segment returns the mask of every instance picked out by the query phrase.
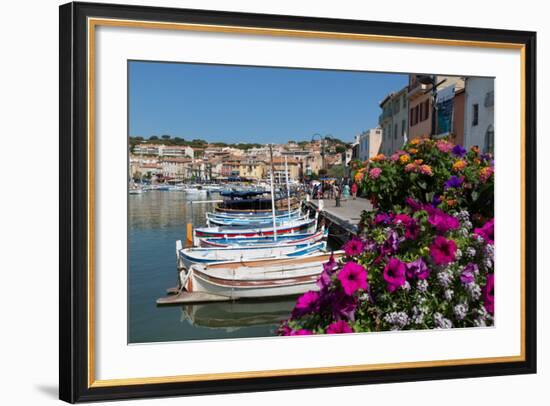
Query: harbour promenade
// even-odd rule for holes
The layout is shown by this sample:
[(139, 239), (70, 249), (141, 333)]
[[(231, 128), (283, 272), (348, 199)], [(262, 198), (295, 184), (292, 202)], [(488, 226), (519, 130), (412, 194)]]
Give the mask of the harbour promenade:
[(365, 210), (369, 211), (374, 208), (368, 199), (358, 197), (354, 200), (351, 198), (340, 201), (340, 206), (337, 207), (335, 199), (311, 199), (305, 203), (306, 207), (313, 209), (320, 212), (320, 218), (325, 220), (325, 224), (330, 228), (330, 235), (338, 240), (345, 241), (351, 236), (357, 234), (359, 229), (359, 224), (361, 217), (361, 213)]

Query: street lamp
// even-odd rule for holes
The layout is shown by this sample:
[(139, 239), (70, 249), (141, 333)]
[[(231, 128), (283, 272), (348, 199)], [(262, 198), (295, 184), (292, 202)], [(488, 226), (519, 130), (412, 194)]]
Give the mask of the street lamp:
[(436, 123), (437, 109), (436, 105), (437, 89), (442, 83), (444, 83), (446, 79), (444, 79), (440, 82), (436, 83), (436, 75), (418, 75), (417, 78), (418, 82), (424, 85), (431, 85), (431, 103), (432, 107), (431, 128), (431, 139), (436, 135)]

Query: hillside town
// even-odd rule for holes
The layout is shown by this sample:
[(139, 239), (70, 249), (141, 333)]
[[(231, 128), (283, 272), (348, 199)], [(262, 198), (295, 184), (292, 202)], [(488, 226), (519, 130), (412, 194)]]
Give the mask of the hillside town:
[(272, 164), (275, 179), (284, 179), (286, 167), (290, 181), (301, 182), (326, 177), (341, 179), (349, 178), (353, 160), (364, 161), (381, 153), (388, 156), (397, 151), (407, 142), (420, 137), (450, 137), (454, 143), (467, 148), (476, 145), (484, 152), (494, 152), (494, 78), (486, 78), (416, 75), (411, 73), (407, 86), (389, 93), (377, 106), (369, 106), (380, 110), (378, 125), (355, 136), (353, 142), (346, 143), (336, 138), (315, 134), (310, 141), (289, 141), (283, 144), (264, 145), (252, 144), (245, 146), (238, 144), (209, 143), (205, 141), (186, 142), (181, 138), (168, 136), (147, 138), (130, 137), (130, 176), (135, 180), (159, 180), (168, 182), (197, 181), (259, 181), (267, 178)]

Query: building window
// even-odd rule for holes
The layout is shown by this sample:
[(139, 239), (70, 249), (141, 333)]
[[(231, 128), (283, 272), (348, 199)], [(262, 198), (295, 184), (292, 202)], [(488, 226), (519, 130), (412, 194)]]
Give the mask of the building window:
[(474, 104), (473, 107), (473, 113), (472, 122), (472, 126), (477, 126), (479, 122), (479, 106), (478, 104)]
[(417, 123), (414, 122), (414, 110), (412, 107), (410, 110), (410, 115), (409, 120), (411, 124), (411, 126), (413, 126)]
[(489, 125), (489, 126), (486, 131), (485, 136), (484, 145), (484, 149), (483, 149), (486, 154), (488, 152), (493, 153), (494, 151), (494, 129), (492, 125)]
[(419, 114), (420, 120), (418, 121), (424, 121), (424, 103), (421, 103), (419, 106)]
[(402, 107), (405, 108), (406, 108), (407, 99), (405, 95), (404, 95), (402, 99)]
[(403, 137), (405, 136), (406, 126), (406, 120), (402, 120), (401, 127), (401, 136)]
[(415, 123), (416, 125), (419, 121), (419, 106), (417, 106), (419, 105), (415, 106)]
[(399, 125), (395, 124), (394, 129), (394, 139), (397, 139), (398, 131), (398, 126)]

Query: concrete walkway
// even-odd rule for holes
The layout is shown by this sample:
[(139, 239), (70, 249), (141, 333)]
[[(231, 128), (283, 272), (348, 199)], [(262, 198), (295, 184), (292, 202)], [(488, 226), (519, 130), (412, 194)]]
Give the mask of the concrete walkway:
[(358, 230), (358, 225), (361, 218), (361, 213), (365, 210), (370, 211), (373, 207), (369, 200), (364, 198), (357, 198), (355, 200), (351, 199), (341, 201), (341, 206), (336, 208), (335, 199), (323, 199), (321, 205), (319, 199), (314, 199), (310, 200), (309, 205), (318, 211), (320, 204), (324, 214), (328, 219), (344, 228), (355, 235)]

